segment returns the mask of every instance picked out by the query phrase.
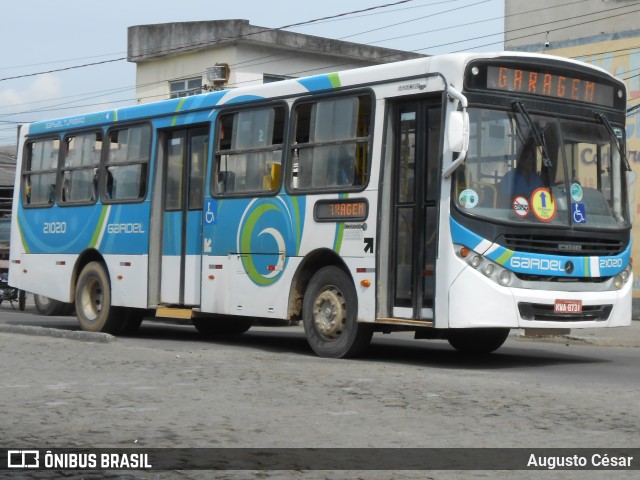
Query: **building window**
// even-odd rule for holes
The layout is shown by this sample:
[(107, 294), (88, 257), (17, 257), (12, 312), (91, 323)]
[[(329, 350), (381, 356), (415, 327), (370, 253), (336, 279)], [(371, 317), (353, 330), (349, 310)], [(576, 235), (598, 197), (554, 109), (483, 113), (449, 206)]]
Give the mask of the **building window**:
[(170, 99), (194, 95), (202, 93), (202, 77), (194, 78), (170, 82)]

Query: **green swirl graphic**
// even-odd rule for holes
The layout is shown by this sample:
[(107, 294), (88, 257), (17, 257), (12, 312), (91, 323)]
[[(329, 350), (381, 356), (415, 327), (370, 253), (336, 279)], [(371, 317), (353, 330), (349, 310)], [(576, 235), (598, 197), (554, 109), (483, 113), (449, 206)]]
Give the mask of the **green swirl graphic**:
[[(241, 252), (251, 253), (251, 239), (258, 221), (267, 211), (279, 211), (274, 205), (268, 204), (262, 204), (253, 210), (248, 216), (241, 232), (241, 242), (240, 240)], [(248, 254), (241, 257), (242, 264), (247, 274), (252, 281), (257, 284), (263, 286), (269, 285), (275, 282), (278, 278), (277, 276), (273, 277), (265, 277), (258, 271), (253, 261), (252, 255)]]

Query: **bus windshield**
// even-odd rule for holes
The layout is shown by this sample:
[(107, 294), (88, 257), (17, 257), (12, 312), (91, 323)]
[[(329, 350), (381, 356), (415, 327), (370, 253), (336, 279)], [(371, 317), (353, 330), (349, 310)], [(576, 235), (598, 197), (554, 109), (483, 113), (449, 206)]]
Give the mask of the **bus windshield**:
[(471, 140), (468, 155), (463, 168), (456, 170), (455, 205), (466, 214), (506, 222), (511, 222), (533, 226), (545, 225), (570, 226), (577, 228), (621, 229), (629, 227), (629, 219), (623, 161), (617, 143), (624, 141), (622, 128), (613, 126), (614, 138), (603, 122), (569, 119), (529, 114), (526, 110), (515, 108), (511, 111), (480, 108), (469, 108)]

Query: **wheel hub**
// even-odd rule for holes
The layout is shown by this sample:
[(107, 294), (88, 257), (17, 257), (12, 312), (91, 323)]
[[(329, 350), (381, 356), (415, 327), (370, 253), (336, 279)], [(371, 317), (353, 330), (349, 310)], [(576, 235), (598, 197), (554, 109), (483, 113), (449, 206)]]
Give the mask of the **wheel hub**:
[(94, 281), (86, 286), (82, 296), (82, 309), (85, 316), (89, 321), (95, 320), (100, 314), (103, 304), (103, 291), (99, 281)]

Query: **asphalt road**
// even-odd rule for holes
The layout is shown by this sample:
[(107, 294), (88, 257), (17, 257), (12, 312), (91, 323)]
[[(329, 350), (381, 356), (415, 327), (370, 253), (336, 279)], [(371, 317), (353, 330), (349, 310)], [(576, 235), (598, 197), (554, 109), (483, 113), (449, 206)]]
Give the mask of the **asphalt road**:
[[(278, 329), (255, 327), (237, 339), (203, 340), (191, 326), (145, 322), (136, 337), (122, 338), (79, 332), (74, 317), (46, 318), (1, 307), (0, 349), (3, 368), (0, 372), (0, 410), (3, 444), (25, 448), (97, 447), (101, 448), (222, 447), (256, 448), (277, 447), (373, 447), (382, 448), (437, 447), (608, 448), (637, 446), (640, 427), (638, 357), (637, 348), (596, 346), (580, 342), (548, 343), (511, 337), (497, 353), (484, 357), (468, 357), (458, 354), (444, 341), (412, 340), (408, 334), (377, 335), (365, 356), (355, 360), (320, 359), (310, 351), (301, 328)], [(65, 474), (65, 478), (234, 478), (438, 478), (546, 478), (547, 472), (430, 472), (396, 471), (335, 472), (313, 471), (264, 472), (138, 471), (129, 474), (101, 472), (101, 476)], [(554, 471), (554, 478), (602, 478), (603, 471)], [(31, 472), (26, 478), (57, 478), (49, 472)], [(638, 478), (633, 472), (613, 472), (616, 478)], [(13, 334), (6, 326), (19, 325)]]

